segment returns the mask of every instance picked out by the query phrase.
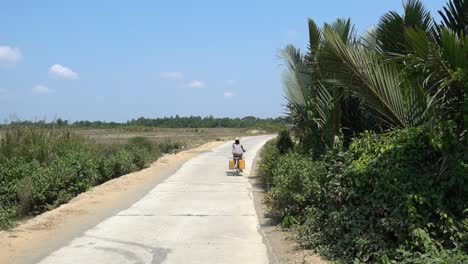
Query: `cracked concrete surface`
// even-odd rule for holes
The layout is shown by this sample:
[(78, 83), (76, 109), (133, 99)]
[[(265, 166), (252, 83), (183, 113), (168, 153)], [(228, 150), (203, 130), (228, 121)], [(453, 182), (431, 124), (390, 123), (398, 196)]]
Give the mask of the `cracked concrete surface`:
[[(247, 178), (242, 176), (231, 176), (227, 169), (232, 143), (228, 142), (208, 152), (201, 153), (187, 162), (175, 173), (153, 189), (145, 196), (130, 207), (105, 220), (40, 261), (41, 264), (58, 263), (231, 263), (268, 263), (267, 251), (258, 229), (259, 225), (252, 198), (252, 190)], [(258, 151), (271, 136), (258, 136), (241, 139), (242, 143), (247, 150), (246, 167), (243, 175), (249, 175), (253, 159)]]

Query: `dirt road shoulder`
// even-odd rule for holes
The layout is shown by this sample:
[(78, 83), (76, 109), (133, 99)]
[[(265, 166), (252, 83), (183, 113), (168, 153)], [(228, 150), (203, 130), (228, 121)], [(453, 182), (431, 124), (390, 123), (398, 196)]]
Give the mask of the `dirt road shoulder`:
[(156, 161), (149, 167), (140, 171), (122, 176), (95, 187), (90, 191), (80, 194), (69, 202), (55, 209), (23, 222), (12, 230), (0, 232), (0, 263), (35, 263), (95, 225), (120, 211), (127, 208), (140, 199), (153, 188), (175, 172), (188, 160), (200, 153), (208, 151), (225, 142), (209, 142), (201, 146), (174, 154), (166, 155)]

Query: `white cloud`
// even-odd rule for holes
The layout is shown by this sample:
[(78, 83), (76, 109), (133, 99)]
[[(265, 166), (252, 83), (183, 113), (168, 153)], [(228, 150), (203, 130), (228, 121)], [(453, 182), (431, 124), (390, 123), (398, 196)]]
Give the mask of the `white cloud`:
[(71, 69), (67, 67), (63, 66), (59, 64), (55, 64), (51, 66), (49, 70), (49, 73), (61, 78), (70, 79), (76, 79), (78, 78), (78, 74), (76, 73)]
[(163, 78), (168, 79), (179, 80), (183, 80), (184, 78), (184, 76), (182, 72), (161, 72), (160, 75)]
[(20, 61), (22, 57), (21, 51), (17, 48), (8, 46), (0, 46), (0, 64), (3, 65), (7, 66), (14, 65)]
[(227, 98), (229, 98), (235, 96), (235, 94), (234, 93), (229, 91), (225, 91), (224, 93), (224, 97)]
[(237, 82), (237, 80), (228, 80), (225, 82), (229, 85), (231, 85), (231, 86), (236, 84)]
[(188, 85), (189, 87), (194, 88), (201, 88), (206, 86), (206, 83), (202, 81), (196, 80), (191, 81)]
[(41, 85), (37, 85), (33, 87), (32, 90), (35, 93), (48, 93), (52, 91), (53, 90), (50, 90), (47, 86)]

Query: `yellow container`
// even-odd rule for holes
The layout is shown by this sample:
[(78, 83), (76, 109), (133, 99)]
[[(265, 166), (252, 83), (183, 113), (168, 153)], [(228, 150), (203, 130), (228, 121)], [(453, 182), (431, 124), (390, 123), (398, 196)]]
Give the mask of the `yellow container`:
[(230, 159), (229, 162), (229, 168), (230, 170), (234, 170), (235, 168), (235, 161), (232, 159)]
[(239, 169), (245, 169), (245, 160), (241, 159), (243, 160), (239, 160)]

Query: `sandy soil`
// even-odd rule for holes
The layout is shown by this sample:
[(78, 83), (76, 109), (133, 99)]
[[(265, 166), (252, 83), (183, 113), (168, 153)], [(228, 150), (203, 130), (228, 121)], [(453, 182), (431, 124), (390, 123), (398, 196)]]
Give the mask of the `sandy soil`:
[(250, 184), (252, 185), (255, 208), (259, 218), (260, 228), (260, 232), (263, 236), (269, 254), (270, 262), (273, 264), (281, 264), (286, 263), (297, 264), (301, 263), (318, 264), (325, 264), (329, 263), (309, 250), (304, 250), (299, 248), (298, 243), (291, 239), (291, 234), (282, 230), (269, 215), (269, 210), (264, 202), (265, 198), (265, 191), (264, 187), (261, 183), (259, 178), (256, 174), (256, 165), (260, 159), (258, 154), (253, 163), (253, 168), (249, 177)]
[(158, 184), (177, 170), (185, 162), (199, 153), (209, 150), (225, 142), (219, 141), (207, 143), (201, 146), (174, 154), (164, 156), (152, 164), (149, 168), (114, 179), (81, 194), (67, 203), (51, 211), (42, 214), (34, 218), (24, 221), (12, 230), (0, 232), (0, 263), (35, 263), (96, 224), (122, 210), (127, 208), (137, 201)]

